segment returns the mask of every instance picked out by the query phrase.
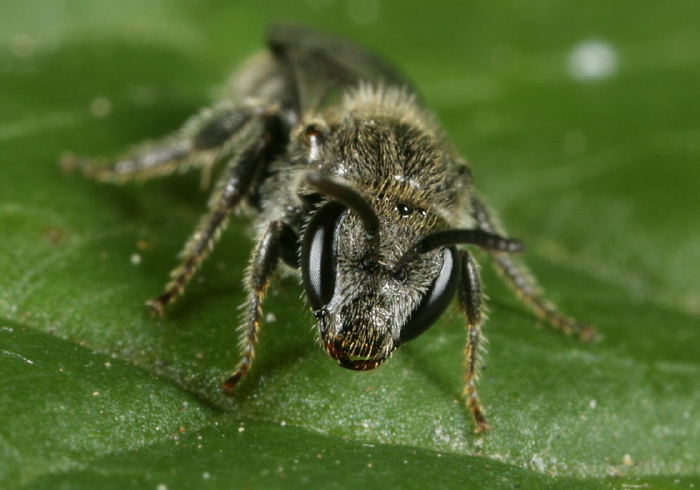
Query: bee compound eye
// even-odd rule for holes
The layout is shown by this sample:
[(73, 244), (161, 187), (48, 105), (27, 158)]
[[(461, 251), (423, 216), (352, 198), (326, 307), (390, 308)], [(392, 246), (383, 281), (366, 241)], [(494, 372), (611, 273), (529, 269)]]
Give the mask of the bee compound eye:
[(331, 300), (335, 291), (337, 247), (337, 231), (346, 210), (345, 206), (335, 201), (330, 201), (319, 209), (313, 216), (308, 224), (303, 237), (301, 251), (301, 268), (304, 287), (311, 306), (315, 310), (319, 310), (326, 306)]
[(413, 311), (408, 320), (401, 329), (400, 338), (401, 343), (411, 340), (423, 333), (443, 314), (456, 292), (460, 277), (459, 256), (455, 247), (448, 247), (443, 249), (443, 263), (440, 272), (424, 295), (420, 303)]

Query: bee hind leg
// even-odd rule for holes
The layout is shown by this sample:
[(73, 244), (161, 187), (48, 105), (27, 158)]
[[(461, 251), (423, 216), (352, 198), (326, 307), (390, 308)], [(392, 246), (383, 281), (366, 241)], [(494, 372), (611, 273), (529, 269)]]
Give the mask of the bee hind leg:
[(211, 109), (207, 109), (187, 121), (180, 130), (160, 140), (144, 142), (128, 152), (124, 157), (114, 161), (87, 158), (69, 153), (64, 154), (61, 158), (60, 167), (67, 172), (79, 170), (87, 177), (98, 181), (120, 184), (133, 181), (141, 182), (153, 178), (167, 176), (175, 172), (182, 172), (195, 168), (203, 168), (203, 182), (207, 180), (213, 166), (231, 155), (237, 137), (244, 134), (249, 124), (262, 109), (254, 106), (235, 106), (230, 103), (224, 103)]

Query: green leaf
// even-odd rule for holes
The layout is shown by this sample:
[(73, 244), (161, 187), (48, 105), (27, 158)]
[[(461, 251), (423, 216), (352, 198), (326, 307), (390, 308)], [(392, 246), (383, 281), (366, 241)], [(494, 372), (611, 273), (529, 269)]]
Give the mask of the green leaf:
[[(571, 5), (560, 2), (501, 2), (496, 6), (450, 2), (327, 2), (104, 2), (41, 0), (0, 5), (0, 374), (0, 488), (136, 488), (329, 487), (590, 488), (613, 487), (685, 488), (700, 485), (700, 306), (698, 205), (700, 120), (698, 5), (684, 1)], [(550, 330), (518, 303), (488, 268), (484, 268), (490, 317), (484, 329), (490, 341), (479, 391), (494, 430), (477, 437), (461, 397), (463, 321), (455, 310), (376, 372), (358, 373), (341, 370), (315, 345), (311, 316), (294, 279), (282, 278), (272, 286), (254, 370), (231, 399), (219, 394), (218, 385), (238, 361), (236, 328), (244, 299), (242, 276), (252, 244), (244, 219), (234, 221), (185, 297), (161, 319), (150, 318), (142, 304), (161, 290), (183, 244), (206, 205), (196, 175), (113, 188), (60, 172), (57, 162), (63, 151), (108, 157), (141, 140), (165, 135), (206, 103), (236, 65), (261, 45), (265, 24), (288, 18), (342, 33), (382, 52), (413, 79), (473, 168), (479, 189), (500, 212), (509, 232), (528, 243), (527, 261), (561, 310), (598, 326), (603, 340), (586, 346)]]

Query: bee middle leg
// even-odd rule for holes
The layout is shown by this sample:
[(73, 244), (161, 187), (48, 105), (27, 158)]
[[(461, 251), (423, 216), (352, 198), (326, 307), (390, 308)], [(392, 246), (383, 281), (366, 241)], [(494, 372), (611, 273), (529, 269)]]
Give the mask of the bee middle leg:
[(270, 147), (277, 142), (271, 133), (278, 123), (273, 116), (258, 118), (252, 122), (248, 138), (238, 143), (239, 150), (231, 159), (216, 184), (216, 188), (209, 202), (209, 212), (202, 218), (180, 254), (181, 265), (171, 273), (171, 278), (163, 293), (145, 304), (155, 313), (162, 314), (165, 306), (181, 295), (189, 281), (212, 249), (216, 240), (227, 225), (230, 214), (251, 192), (265, 171), (265, 167), (271, 159)]
[[(545, 320), (553, 326), (568, 335), (572, 335), (585, 342), (594, 340), (596, 336), (595, 327), (577, 321), (564, 315), (549, 301), (544, 296), (534, 277), (530, 272), (527, 267), (514, 258), (507, 254), (498, 252), (489, 252), (492, 263), (497, 272), (503, 277), (508, 286), (513, 290), (520, 300), (532, 309), (538, 317)], [(473, 215), (479, 227), (488, 232), (500, 232), (499, 227), (489, 212), (485, 204), (475, 197), (472, 201)]]
[(486, 420), (484, 410), (479, 399), (476, 387), (480, 365), (480, 353), (484, 340), (481, 333), (481, 326), (483, 318), (482, 309), (482, 293), (478, 267), (471, 255), (465, 251), (461, 251), (461, 275), (459, 289), (459, 300), (461, 308), (466, 317), (468, 333), (465, 349), (465, 383), (464, 394), (467, 406), (473, 417), (476, 426), (475, 433), (482, 433), (488, 431), (490, 427)]

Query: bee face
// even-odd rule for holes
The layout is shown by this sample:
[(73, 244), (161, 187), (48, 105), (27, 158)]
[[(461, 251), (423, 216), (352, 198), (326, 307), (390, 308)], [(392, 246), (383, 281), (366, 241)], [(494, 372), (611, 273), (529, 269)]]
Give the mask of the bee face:
[(422, 232), (433, 220), (421, 212), (409, 213), (406, 205), (381, 196), (375, 199), (374, 211), (380, 224), (378, 230), (379, 238), (377, 244), (368, 239), (366, 226), (356, 213), (336, 201), (330, 201), (320, 208), (307, 226), (302, 247), (301, 267), (306, 290), (317, 320), (319, 338), (326, 351), (343, 367), (355, 370), (371, 370), (385, 361), (398, 346), (422, 333), (437, 320), (449, 303), (457, 288), (459, 273), (457, 251), (451, 247), (425, 254), (402, 267), (399, 260), (423, 234)]

